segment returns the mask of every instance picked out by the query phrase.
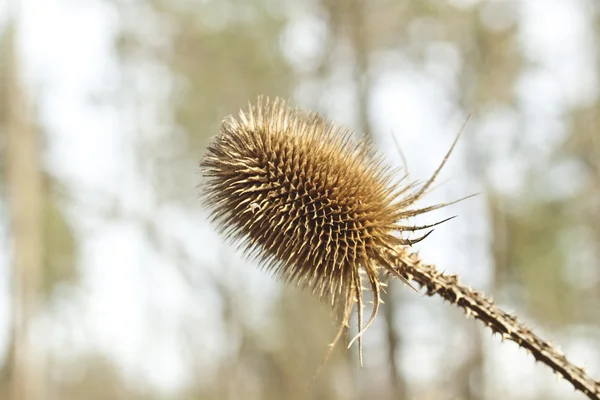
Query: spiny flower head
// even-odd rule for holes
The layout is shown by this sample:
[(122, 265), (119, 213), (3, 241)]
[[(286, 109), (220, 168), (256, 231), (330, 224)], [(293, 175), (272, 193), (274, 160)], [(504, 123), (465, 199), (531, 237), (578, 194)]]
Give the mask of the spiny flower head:
[[(420, 186), (404, 182), (405, 176), (399, 179), (398, 171), (387, 166), (382, 158), (366, 140), (358, 140), (350, 129), (330, 123), (319, 115), (288, 107), (284, 101), (277, 99), (273, 102), (259, 98), (257, 104), (239, 113), (239, 118), (229, 117), (224, 120), (219, 134), (209, 146), (201, 166), (206, 181), (204, 189), (205, 200), (211, 211), (213, 219), (229, 239), (243, 247), (246, 254), (258, 258), (263, 266), (284, 281), (303, 287), (330, 304), (341, 315), (342, 323), (334, 344), (348, 326), (354, 302), (358, 307), (358, 343), (361, 350), (361, 335), (374, 321), (381, 301), (382, 271), (395, 275), (408, 283), (391, 263), (389, 254), (424, 239), (428, 233), (412, 239), (406, 237), (406, 233), (427, 229), (442, 222), (421, 226), (409, 226), (402, 224), (406, 219), (447, 205), (443, 204), (417, 209), (411, 207), (428, 189), (449, 156), (451, 149), (438, 169), (429, 180)], [(365, 277), (373, 294), (373, 309), (369, 320), (363, 328), (363, 293), (362, 281)]]

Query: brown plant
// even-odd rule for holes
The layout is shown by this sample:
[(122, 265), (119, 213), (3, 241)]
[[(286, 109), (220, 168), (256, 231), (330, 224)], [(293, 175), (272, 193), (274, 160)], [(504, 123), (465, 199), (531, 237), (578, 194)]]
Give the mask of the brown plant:
[[(240, 114), (238, 119), (229, 117), (223, 122), (220, 133), (210, 145), (201, 165), (206, 181), (204, 196), (214, 220), (229, 239), (243, 247), (245, 253), (260, 260), (262, 265), (282, 280), (306, 289), (329, 303), (341, 318), (341, 325), (326, 358), (348, 328), (353, 306), (357, 304), (358, 333), (350, 342), (358, 341), (359, 359), (362, 365), (362, 336), (376, 318), (381, 300), (384, 275), (396, 276), (409, 285), (413, 280), (426, 289), (428, 295), (437, 294), (481, 320), (495, 332), (518, 343), (593, 399), (600, 399), (600, 384), (585, 375), (582, 369), (572, 365), (549, 344), (518, 323), (517, 319), (499, 310), (493, 303), (469, 288), (460, 285), (456, 277), (441, 274), (433, 267), (422, 264), (409, 247), (425, 238), (431, 231), (414, 238), (407, 237), (412, 233), (430, 228), (447, 220), (428, 225), (412, 226), (402, 222), (409, 218), (453, 204), (447, 203), (418, 208), (412, 207), (430, 188), (455, 146), (460, 133), (434, 174), (421, 186), (406, 181), (407, 176), (397, 179), (398, 171), (391, 168), (366, 140), (355, 140), (352, 130), (328, 122), (319, 115), (288, 107), (284, 101), (259, 98), (257, 105)], [(373, 306), (369, 320), (363, 326), (363, 275), (373, 296)]]

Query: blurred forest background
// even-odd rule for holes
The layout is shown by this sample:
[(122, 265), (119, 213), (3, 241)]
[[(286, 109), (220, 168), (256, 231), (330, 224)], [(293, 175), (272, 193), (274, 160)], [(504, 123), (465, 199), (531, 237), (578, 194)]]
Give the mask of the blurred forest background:
[(0, 399), (466, 399), (584, 399), (546, 367), (441, 301), (418, 295), (397, 282), (391, 283), (383, 313), (365, 338), (365, 367), (359, 369), (355, 349), (346, 352), (340, 345), (310, 391), (304, 392), (337, 329), (327, 308), (300, 291), (280, 285), (221, 240), (198, 201), (200, 177), (197, 164), (224, 116), (235, 113), (260, 94), (284, 97), (370, 136), (398, 167), (403, 163), (393, 139), (394, 135), (405, 155), (411, 179), (425, 179), (435, 169), (467, 114), (473, 114), (437, 190), (422, 203), (451, 200), (479, 191), (476, 197), (422, 219), (426, 222), (457, 214), (418, 247), (423, 258), (486, 293), (553, 342), (598, 380), (600, 374), (600, 2), (589, 0), (0, 0)]

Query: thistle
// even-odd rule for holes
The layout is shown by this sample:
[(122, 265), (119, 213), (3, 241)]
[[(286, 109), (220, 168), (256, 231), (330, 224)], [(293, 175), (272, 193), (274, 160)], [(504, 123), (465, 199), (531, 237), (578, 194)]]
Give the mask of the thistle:
[[(328, 122), (317, 114), (288, 107), (284, 101), (259, 98), (258, 103), (241, 112), (238, 119), (229, 117), (224, 120), (219, 134), (211, 143), (200, 167), (206, 180), (203, 195), (215, 222), (228, 239), (242, 247), (248, 256), (258, 259), (263, 267), (285, 282), (302, 287), (330, 304), (341, 320), (341, 325), (326, 357), (330, 354), (344, 332), (348, 330), (353, 308), (356, 303), (358, 332), (347, 347), (358, 341), (359, 359), (362, 365), (362, 336), (375, 320), (381, 302), (384, 276), (395, 276), (411, 287), (411, 281), (424, 288), (427, 296), (437, 295), (464, 310), (467, 317), (473, 316), (503, 338), (512, 340), (566, 379), (591, 399), (600, 400), (600, 384), (589, 377), (550, 344), (540, 338), (511, 315), (499, 309), (491, 300), (459, 282), (456, 276), (442, 273), (433, 266), (422, 263), (409, 247), (429, 236), (431, 230), (411, 238), (415, 232), (422, 232), (448, 220), (444, 220), (428, 225), (414, 226), (407, 223), (408, 219), (453, 204), (448, 202), (415, 209), (415, 204), (431, 187), (458, 141), (459, 133), (440, 165), (426, 182), (420, 185), (407, 181), (407, 176), (390, 167), (366, 140), (357, 140), (351, 130)], [(372, 293), (373, 305), (369, 319), (364, 323), (363, 282)]]
[[(407, 237), (407, 233), (422, 231), (445, 221), (419, 226), (410, 226), (403, 223), (407, 219), (448, 205), (442, 204), (416, 209), (411, 207), (428, 189), (445, 163), (452, 148), (438, 169), (429, 180), (420, 186), (404, 183), (406, 176), (398, 179), (399, 171), (391, 168), (366, 140), (357, 140), (351, 130), (328, 122), (317, 114), (290, 108), (282, 100), (271, 101), (259, 99), (258, 104), (241, 113), (238, 120), (230, 117), (223, 122), (220, 135), (211, 143), (201, 165), (207, 178), (206, 199), (214, 219), (229, 238), (245, 247), (245, 252), (260, 259), (265, 267), (284, 281), (303, 287), (330, 304), (340, 316), (342, 323), (334, 344), (349, 325), (353, 304), (357, 304), (358, 333), (348, 346), (358, 339), (360, 361), (362, 365), (362, 335), (374, 321), (381, 303), (382, 272), (393, 275), (410, 284), (392, 265), (389, 255), (424, 239), (431, 231), (414, 238)], [(363, 278), (374, 296), (371, 316), (363, 327)]]

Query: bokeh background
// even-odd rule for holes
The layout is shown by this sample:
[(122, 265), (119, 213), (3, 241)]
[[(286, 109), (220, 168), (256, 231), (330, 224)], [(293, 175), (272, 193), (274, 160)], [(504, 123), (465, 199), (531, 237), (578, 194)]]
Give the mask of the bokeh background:
[(467, 115), (473, 116), (435, 191), (420, 204), (449, 201), (477, 192), (478, 196), (419, 219), (425, 223), (458, 214), (417, 247), (423, 259), (492, 295), (502, 308), (517, 314), (598, 379), (600, 371), (600, 1), (589, 0), (0, 0), (0, 399), (144, 399), (585, 399), (513, 343), (505, 343), (439, 299), (424, 297), (393, 281), (382, 314), (365, 336), (365, 366), (359, 369), (355, 347), (347, 352), (341, 344), (309, 392), (305, 390), (337, 330), (327, 308), (296, 288), (283, 287), (219, 237), (200, 202), (198, 161), (222, 120), (262, 94), (283, 97), (369, 136), (394, 165), (403, 166), (403, 153), (412, 180), (424, 180), (435, 170)]

